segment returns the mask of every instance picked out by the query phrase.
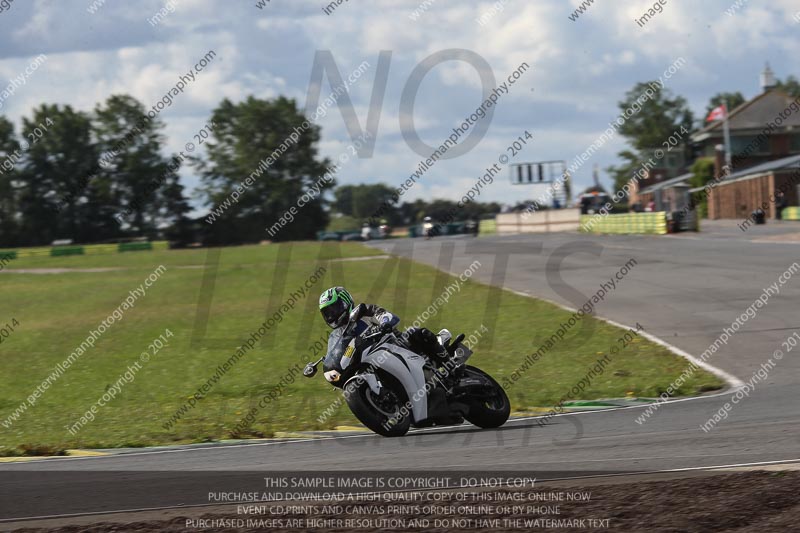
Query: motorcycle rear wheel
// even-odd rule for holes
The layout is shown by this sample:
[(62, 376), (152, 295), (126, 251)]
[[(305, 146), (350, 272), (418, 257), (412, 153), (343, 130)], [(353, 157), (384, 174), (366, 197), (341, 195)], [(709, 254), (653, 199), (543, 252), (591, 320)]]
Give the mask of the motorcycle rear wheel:
[(469, 422), (481, 428), (487, 429), (500, 427), (507, 421), (510, 415), (510, 402), (502, 386), (498, 383), (488, 374), (478, 368), (467, 365), (464, 370), (465, 374), (471, 374), (477, 378), (485, 381), (491, 384), (493, 389), (493, 393), (487, 397), (479, 398), (475, 398), (468, 402), (469, 412), (463, 417)]

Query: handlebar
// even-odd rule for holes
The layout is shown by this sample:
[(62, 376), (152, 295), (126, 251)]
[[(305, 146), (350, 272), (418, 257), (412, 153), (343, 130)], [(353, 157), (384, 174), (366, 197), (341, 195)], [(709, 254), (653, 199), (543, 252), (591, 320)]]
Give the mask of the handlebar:
[[(303, 371), (303, 375), (308, 378), (312, 378), (317, 372), (317, 366), (324, 360), (325, 355), (315, 362), (308, 362)], [(368, 340), (377, 337), (386, 335), (393, 332), (391, 330), (385, 331), (378, 326), (374, 326), (375, 332), (367, 335), (362, 335), (362, 339)], [(347, 328), (350, 324), (349, 322)]]

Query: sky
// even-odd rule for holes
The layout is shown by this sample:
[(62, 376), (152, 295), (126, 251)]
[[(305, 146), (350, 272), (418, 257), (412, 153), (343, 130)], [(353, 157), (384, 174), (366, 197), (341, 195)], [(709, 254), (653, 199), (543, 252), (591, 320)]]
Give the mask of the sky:
[[(316, 61), (328, 53), (345, 79), (362, 65), (362, 73), (347, 89), (360, 128), (366, 128), (368, 113), (379, 117), (372, 154), (346, 158), (337, 175), (338, 184), (385, 183), (397, 187), (416, 170), (424, 151), (405, 140), (413, 130), (428, 146), (438, 146), (483, 103), (489, 79), (501, 84), (523, 63), (529, 66), (475, 127), (486, 131), (476, 145), (461, 156), (438, 161), (404, 197), (460, 199), (517, 139), (528, 131), (533, 138), (509, 162), (573, 160), (591, 145), (620, 113), (617, 104), (637, 82), (657, 79), (680, 58), (684, 59), (665, 87), (687, 99), (696, 116), (703, 116), (709, 98), (719, 91), (741, 91), (748, 99), (760, 93), (759, 75), (768, 61), (778, 78), (800, 75), (800, 4), (795, 0), (664, 0), (644, 23), (640, 20), (658, 1), (596, 0), (575, 16), (582, 0), (508, 0), (468, 2), (461, 0), (349, 0), (329, 8), (330, 0), (0, 0), (0, 90), (25, 75), (24, 83), (3, 99), (0, 111), (17, 125), (40, 103), (58, 103), (89, 111), (111, 94), (130, 93), (150, 108), (211, 49), (217, 56), (160, 115), (166, 124), (167, 154), (179, 152), (205, 124), (221, 99), (272, 98), (282, 95), (293, 98), (305, 110)], [(316, 121), (322, 128), (321, 154), (337, 161), (354, 141), (336, 104)], [(504, 167), (481, 191), (478, 200), (511, 203), (540, 194), (530, 186), (511, 185), (509, 169)], [(617, 136), (600, 148), (573, 176), (575, 191), (592, 184), (592, 167), (615, 165), (625, 140)], [(191, 166), (179, 171), (199, 216), (207, 211), (194, 191), (199, 182)], [(29, 76), (23, 73), (40, 53), (47, 57)], [(332, 86), (326, 73), (320, 88), (322, 100), (332, 92)], [(412, 74), (427, 65), (431, 68), (423, 78)], [(610, 190), (612, 181), (601, 171), (601, 182)], [(389, 66), (385, 91), (379, 80)], [(431, 56), (441, 58), (430, 66), (424, 61)]]

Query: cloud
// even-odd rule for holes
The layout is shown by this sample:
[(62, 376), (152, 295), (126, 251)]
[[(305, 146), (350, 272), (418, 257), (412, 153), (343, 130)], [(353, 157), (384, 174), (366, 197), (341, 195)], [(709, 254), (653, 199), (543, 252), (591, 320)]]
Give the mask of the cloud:
[[(780, 78), (799, 71), (800, 60), (795, 52), (798, 25), (793, 18), (800, 9), (794, 0), (776, 0), (767, 4), (750, 1), (732, 16), (726, 15), (734, 0), (712, 0), (687, 4), (672, 0), (643, 29), (634, 21), (652, 5), (652, 1), (596, 2), (573, 23), (568, 17), (581, 1), (543, 0), (535, 2), (434, 2), (414, 20), (410, 16), (422, 0), (385, 0), (369, 4), (348, 1), (327, 16), (322, 9), (328, 2), (271, 2), (260, 10), (253, 1), (222, 3), (212, 0), (172, 0), (176, 9), (154, 27), (147, 22), (168, 1), (105, 2), (95, 15), (86, 11), (92, 0), (38, 0), (17, 4), (1, 18), (10, 30), (0, 34), (0, 76), (15, 77), (39, 52), (48, 54), (48, 62), (22, 89), (5, 103), (3, 111), (16, 121), (41, 102), (59, 102), (88, 111), (114, 93), (129, 93), (150, 106), (210, 48), (219, 55), (164, 115), (169, 151), (176, 152), (202, 127), (220, 100), (287, 95), (304, 107), (316, 51), (330, 50), (344, 76), (366, 60), (371, 67), (350, 91), (354, 109), (363, 128), (372, 100), (379, 53), (390, 49), (391, 61), (373, 158), (351, 160), (338, 176), (340, 183), (374, 182), (401, 183), (416, 167), (421, 157), (403, 141), (399, 118), (410, 111), (400, 101), (413, 69), (429, 55), (448, 49), (472, 50), (488, 62), (498, 84), (523, 62), (532, 67), (499, 102), (485, 139), (462, 158), (438, 162), (410, 197), (457, 196), (524, 130), (532, 131), (536, 141), (521, 154), (527, 160), (570, 160), (583, 151), (618, 113), (617, 103), (636, 82), (656, 79), (676, 57), (685, 57), (688, 63), (669, 83), (670, 90), (686, 97), (698, 113), (716, 91), (740, 91), (751, 97), (759, 92), (758, 75), (767, 59)], [(424, 79), (414, 101), (414, 124), (421, 138), (435, 146), (482, 101), (480, 78), (474, 66), (464, 61), (446, 61), (433, 68)], [(322, 156), (334, 157), (352, 142), (338, 108), (319, 121), (323, 129)], [(602, 148), (575, 177), (576, 190), (591, 184), (591, 165), (609, 166), (624, 145), (619, 137)], [(529, 192), (499, 179), (481, 199), (515, 201)], [(197, 184), (191, 169), (183, 169), (183, 177), (188, 187)], [(328, 78), (322, 84), (322, 99), (331, 91)]]

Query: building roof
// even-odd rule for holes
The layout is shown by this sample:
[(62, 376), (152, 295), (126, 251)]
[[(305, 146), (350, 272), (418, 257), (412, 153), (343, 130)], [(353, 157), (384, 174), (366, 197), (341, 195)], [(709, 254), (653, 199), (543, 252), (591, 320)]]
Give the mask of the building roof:
[(639, 190), (639, 194), (651, 193), (655, 191), (674, 186), (688, 185), (688, 181), (693, 175), (692, 173), (688, 173), (658, 183), (645, 188), (640, 191)]
[[(733, 173), (720, 180), (719, 184), (725, 184), (736, 181), (749, 179), (769, 173), (778, 171), (796, 169), (800, 170), (800, 155), (795, 155), (784, 158), (770, 161), (752, 166)], [(690, 192), (700, 191), (704, 187), (698, 187), (690, 190)]]
[[(763, 130), (769, 122), (775, 121), (796, 99), (782, 90), (773, 88), (768, 90), (736, 108), (729, 113), (729, 127), (732, 133), (737, 132), (742, 133), (748, 130), (755, 131)], [(701, 141), (723, 135), (723, 121), (719, 120), (710, 124), (693, 135), (694, 141)], [(789, 111), (789, 116), (785, 118), (781, 125), (776, 128), (778, 131), (800, 126), (800, 113)]]
[(724, 181), (730, 181), (745, 177), (758, 175), (770, 172), (794, 168), (800, 168), (800, 154), (791, 156), (758, 164), (735, 172), (724, 178)]

